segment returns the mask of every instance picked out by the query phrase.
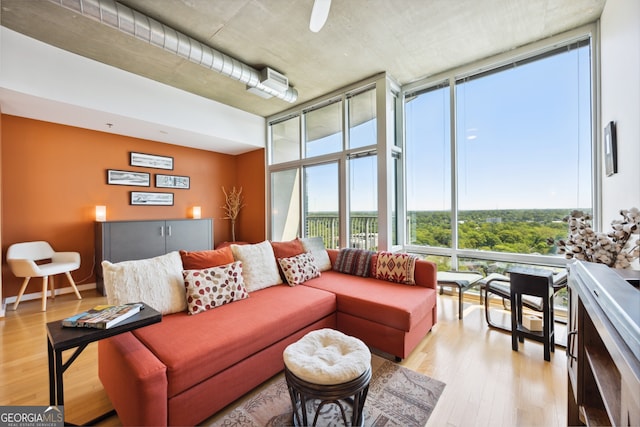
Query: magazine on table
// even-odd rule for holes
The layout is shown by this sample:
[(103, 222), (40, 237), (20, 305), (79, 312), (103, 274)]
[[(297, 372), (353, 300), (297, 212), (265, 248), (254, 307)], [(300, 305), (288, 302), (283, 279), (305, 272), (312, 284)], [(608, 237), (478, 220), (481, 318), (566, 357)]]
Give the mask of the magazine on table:
[(133, 304), (113, 305), (99, 305), (89, 310), (67, 318), (62, 321), (62, 325), (66, 327), (81, 327), (103, 329), (107, 329), (134, 315), (144, 308), (144, 303), (131, 303)]

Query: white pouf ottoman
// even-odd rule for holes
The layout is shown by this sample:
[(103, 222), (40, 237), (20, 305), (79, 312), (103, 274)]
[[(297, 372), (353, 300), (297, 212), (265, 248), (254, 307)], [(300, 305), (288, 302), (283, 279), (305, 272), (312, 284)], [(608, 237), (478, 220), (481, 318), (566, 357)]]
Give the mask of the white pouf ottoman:
[[(361, 340), (332, 329), (322, 329), (308, 333), (298, 341), (288, 346), (284, 351), (285, 376), (292, 402), (294, 425), (301, 426), (317, 425), (318, 418), (324, 406), (331, 404), (338, 405), (344, 425), (360, 426), (364, 425), (363, 409), (371, 376), (371, 352)], [(348, 407), (342, 405), (344, 401), (351, 406), (351, 424), (347, 420)], [(313, 424), (308, 424), (308, 414), (310, 410), (313, 415)]]

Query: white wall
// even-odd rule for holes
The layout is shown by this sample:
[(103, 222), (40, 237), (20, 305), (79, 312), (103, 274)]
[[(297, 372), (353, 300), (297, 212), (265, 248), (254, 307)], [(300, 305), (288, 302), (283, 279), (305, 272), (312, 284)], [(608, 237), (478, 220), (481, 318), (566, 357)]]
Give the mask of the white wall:
[(616, 123), (618, 147), (618, 173), (608, 178), (602, 170), (603, 190), (603, 228), (609, 230), (611, 220), (620, 218), (618, 213), (621, 208), (640, 207), (640, 0), (607, 0), (601, 19), (601, 96), (602, 128), (612, 120)]
[[(263, 117), (118, 69), (44, 43), (0, 26), (0, 61), (2, 68), (0, 75), (0, 103), (4, 114), (29, 118), (145, 139), (235, 155), (266, 147), (266, 124)], [(107, 127), (106, 123), (112, 123), (114, 127)]]

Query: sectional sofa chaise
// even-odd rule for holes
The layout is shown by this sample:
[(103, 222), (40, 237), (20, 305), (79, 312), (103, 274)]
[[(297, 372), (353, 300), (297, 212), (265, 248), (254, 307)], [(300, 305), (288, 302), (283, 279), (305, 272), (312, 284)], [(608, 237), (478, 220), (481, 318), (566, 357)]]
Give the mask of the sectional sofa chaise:
[(371, 347), (398, 359), (405, 358), (436, 323), (436, 265), (404, 255), (353, 250), (325, 250), (320, 239), (312, 238), (290, 241), (228, 246), (211, 251), (171, 253), (157, 258), (113, 264), (103, 261), (105, 286), (110, 304), (142, 300), (165, 314), (161, 323), (99, 341), (99, 376), (123, 425), (194, 425), (201, 422), (274, 375), (284, 369), (282, 354), (286, 346), (296, 341), (310, 331), (322, 328), (333, 328), (357, 337)]

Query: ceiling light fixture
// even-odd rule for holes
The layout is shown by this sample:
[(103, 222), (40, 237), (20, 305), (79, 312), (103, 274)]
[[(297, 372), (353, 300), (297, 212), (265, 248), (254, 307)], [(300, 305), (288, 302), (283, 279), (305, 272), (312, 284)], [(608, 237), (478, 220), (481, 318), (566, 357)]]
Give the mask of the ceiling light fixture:
[(311, 14), (309, 28), (313, 32), (319, 32), (322, 28), (326, 22), (330, 8), (331, 4), (331, 0), (315, 0), (314, 3)]

